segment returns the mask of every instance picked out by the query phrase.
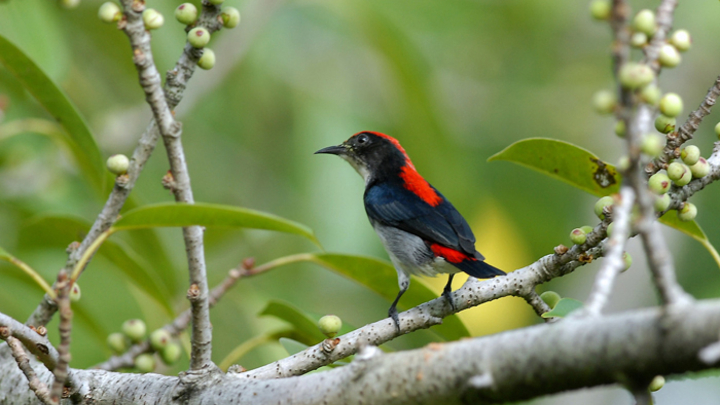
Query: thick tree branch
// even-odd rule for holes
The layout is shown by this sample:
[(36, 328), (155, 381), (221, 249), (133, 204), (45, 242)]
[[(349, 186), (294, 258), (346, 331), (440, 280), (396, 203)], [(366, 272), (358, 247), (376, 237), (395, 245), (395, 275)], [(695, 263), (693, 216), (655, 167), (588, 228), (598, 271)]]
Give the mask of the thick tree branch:
[[(202, 385), (183, 399), (186, 404), (274, 404), (291, 397), (294, 404), (327, 403), (359, 404), (476, 403), (498, 403), (521, 400), (579, 388), (617, 383), (621, 380), (650, 381), (654, 376), (703, 370), (712, 367), (698, 359), (698, 351), (716, 341), (720, 327), (720, 300), (691, 304), (668, 313), (659, 308), (639, 310), (617, 315), (589, 318), (568, 318), (556, 323), (544, 324), (491, 336), (441, 344), (431, 344), (422, 349), (386, 354), (376, 349), (366, 349), (348, 366), (304, 376), (271, 380), (244, 379), (242, 374), (230, 374)], [(79, 378), (85, 382), (85, 399), (97, 404), (126, 403), (145, 403), (168, 404), (178, 399), (175, 395), (180, 378), (149, 374), (142, 375), (91, 370), (75, 370)], [(0, 392), (13, 392), (13, 403), (32, 402), (36, 400), (31, 390), (10, 390), (25, 379), (7, 350), (0, 349)], [(46, 370), (36, 370), (40, 379), (47, 382), (51, 377)]]

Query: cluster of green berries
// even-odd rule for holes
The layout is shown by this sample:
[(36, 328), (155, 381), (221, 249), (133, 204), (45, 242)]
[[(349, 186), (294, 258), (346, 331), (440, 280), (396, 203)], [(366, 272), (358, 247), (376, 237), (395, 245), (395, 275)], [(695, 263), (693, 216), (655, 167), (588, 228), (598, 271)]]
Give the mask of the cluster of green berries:
[[(119, 355), (125, 352), (129, 348), (130, 344), (142, 342), (146, 337), (147, 329), (145, 324), (142, 320), (136, 319), (132, 319), (124, 322), (122, 326), (122, 332), (114, 333), (110, 334), (107, 339), (107, 344), (115, 354)], [(149, 339), (150, 345), (153, 351), (157, 353), (163, 362), (168, 365), (174, 364), (179, 360), (181, 353), (181, 347), (172, 337), (168, 331), (164, 329), (158, 329), (151, 333)], [(145, 353), (138, 355), (135, 359), (135, 368), (142, 373), (152, 372), (156, 366), (155, 356), (151, 353)]]
[[(214, 52), (210, 49), (206, 47), (210, 40), (210, 33), (205, 27), (197, 26), (189, 30), (187, 34), (187, 40), (194, 48), (203, 49), (203, 53), (198, 62), (198, 66), (203, 69), (208, 70), (214, 67), (216, 59)], [(197, 23), (198, 15), (198, 9), (193, 3), (184, 3), (177, 7), (174, 13), (177, 21), (187, 26), (193, 26)], [(122, 12), (119, 6), (113, 2), (106, 2), (99, 7), (98, 16), (104, 22), (110, 23), (119, 21), (122, 17)], [(146, 8), (143, 12), (142, 16), (145, 27), (147, 31), (159, 29), (164, 23), (164, 18), (162, 14), (156, 10), (151, 8)], [(229, 29), (237, 26), (240, 22), (240, 13), (236, 8), (230, 7), (224, 7), (219, 17), (222, 22), (224, 27)], [(225, 0), (208, 0), (212, 5), (221, 5)]]
[[(700, 151), (698, 147), (693, 145), (688, 145), (681, 151), (680, 160), (676, 160), (670, 163), (665, 172), (658, 172), (651, 176), (648, 181), (648, 187), (658, 196), (655, 203), (655, 210), (659, 212), (667, 210), (670, 204), (670, 198), (667, 193), (673, 184), (678, 187), (686, 186), (693, 178), (701, 178), (707, 176), (710, 171), (710, 166), (706, 159), (700, 156)], [(695, 205), (686, 201), (678, 211), (678, 218), (683, 221), (690, 221), (694, 219), (697, 213), (697, 209)]]

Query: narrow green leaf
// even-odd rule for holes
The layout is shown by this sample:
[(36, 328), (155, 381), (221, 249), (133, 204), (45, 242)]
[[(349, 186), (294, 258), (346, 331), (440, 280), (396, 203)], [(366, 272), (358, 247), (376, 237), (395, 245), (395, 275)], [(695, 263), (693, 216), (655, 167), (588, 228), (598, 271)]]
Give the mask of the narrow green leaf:
[(196, 225), (212, 227), (238, 227), (271, 230), (300, 235), (319, 245), (311, 229), (301, 224), (271, 214), (244, 208), (224, 205), (201, 203), (190, 204), (172, 203), (162, 203), (158, 204), (148, 205), (127, 212), (112, 226), (116, 230), (123, 230), (159, 227), (182, 227)]
[(720, 268), (720, 256), (710, 241), (705, 233), (696, 221), (691, 221), (685, 222), (678, 219), (675, 211), (671, 211), (662, 216), (659, 220), (662, 223), (673, 228), (674, 228), (687, 235), (699, 242), (707, 249)]
[(0, 63), (17, 78), (17, 79), (37, 100), (64, 128), (64, 139), (75, 159), (76, 163), (96, 191), (101, 195), (105, 186), (107, 177), (102, 156), (88, 126), (73, 104), (59, 87), (21, 50), (0, 34)]
[(583, 302), (570, 298), (562, 298), (555, 306), (552, 310), (541, 315), (543, 318), (558, 317), (560, 318), (565, 317), (572, 312), (578, 309), (583, 307)]
[(10, 258), (14, 257), (11, 255), (5, 250), (1, 247), (0, 248), (0, 259), (1, 259), (8, 261), (12, 259)]
[(514, 143), (502, 151), (490, 157), (488, 161), (502, 160), (512, 162), (536, 170), (549, 176), (565, 182), (575, 187), (597, 196), (603, 196), (618, 192), (621, 178), (613, 166), (602, 161), (596, 156), (590, 152), (573, 144), (557, 140), (542, 138), (529, 138)]
[(297, 331), (306, 337), (306, 343), (315, 344), (325, 339), (325, 337), (319, 329), (317, 325), (317, 321), (293, 305), (289, 303), (277, 300), (271, 300), (261, 312), (259, 315), (270, 316), (274, 316), (293, 325)]

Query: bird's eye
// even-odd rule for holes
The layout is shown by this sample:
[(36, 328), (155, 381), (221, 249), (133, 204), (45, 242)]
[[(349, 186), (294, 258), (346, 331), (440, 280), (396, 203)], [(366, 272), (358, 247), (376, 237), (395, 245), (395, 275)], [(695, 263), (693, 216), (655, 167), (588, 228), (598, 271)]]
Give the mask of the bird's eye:
[(360, 135), (357, 140), (359, 144), (363, 144), (367, 142), (370, 139), (365, 135)]

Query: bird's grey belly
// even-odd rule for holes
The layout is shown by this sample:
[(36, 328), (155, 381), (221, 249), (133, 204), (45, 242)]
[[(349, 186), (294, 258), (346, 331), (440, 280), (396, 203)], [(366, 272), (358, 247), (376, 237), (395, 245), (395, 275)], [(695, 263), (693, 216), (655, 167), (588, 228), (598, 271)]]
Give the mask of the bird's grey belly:
[(459, 271), (456, 267), (451, 265), (441, 258), (436, 259), (433, 253), (427, 245), (420, 237), (396, 228), (380, 224), (374, 221), (370, 221), (388, 253), (396, 269), (402, 270), (406, 274), (410, 274), (430, 276), (434, 276), (440, 273), (455, 273)]

